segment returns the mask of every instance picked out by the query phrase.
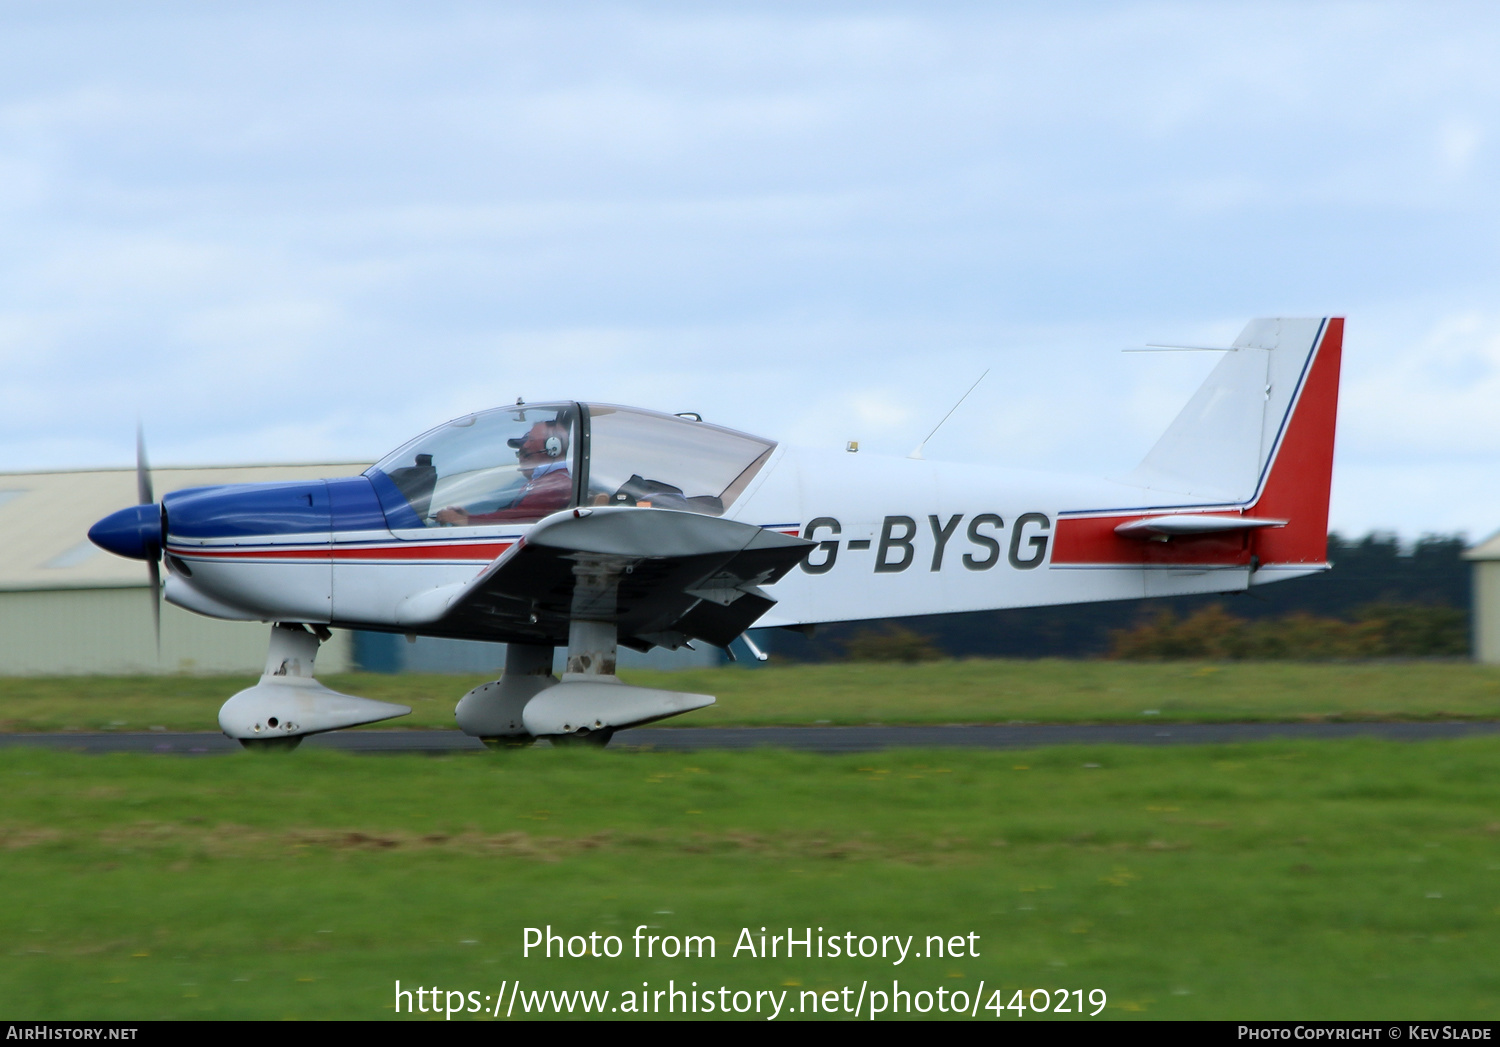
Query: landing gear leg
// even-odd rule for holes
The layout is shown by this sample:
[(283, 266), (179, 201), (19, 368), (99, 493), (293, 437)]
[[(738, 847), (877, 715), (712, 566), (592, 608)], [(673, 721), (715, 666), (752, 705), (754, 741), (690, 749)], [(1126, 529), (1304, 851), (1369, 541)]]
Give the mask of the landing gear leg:
[[(576, 619), (570, 621), (566, 667), (562, 680), (568, 684), (604, 684), (625, 689), (616, 676), (618, 629), (613, 622)], [(554, 746), (604, 748), (615, 734), (615, 728), (606, 725), (602, 718), (588, 719), (585, 713), (581, 723), (569, 722), (562, 724), (563, 733), (548, 735)], [(609, 605), (612, 609), (616, 579), (607, 577)], [(585, 579), (580, 577), (580, 590)]]
[(633, 562), (611, 554), (578, 554), (572, 569), (575, 581), (569, 612), (569, 631), (565, 670), (560, 681), (551, 675), (552, 647), (515, 644), (508, 647), (505, 673), (500, 680), (485, 684), (465, 695), (455, 712), (459, 727), (496, 748), (541, 737), (562, 745), (606, 746), (616, 730), (651, 722), (714, 703), (713, 697), (623, 685), (616, 675), (618, 632), (618, 584)]

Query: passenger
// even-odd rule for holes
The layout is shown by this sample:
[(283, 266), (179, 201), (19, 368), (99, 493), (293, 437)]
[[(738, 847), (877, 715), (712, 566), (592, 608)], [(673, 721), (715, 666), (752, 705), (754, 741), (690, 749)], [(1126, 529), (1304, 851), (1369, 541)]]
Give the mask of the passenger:
[(433, 518), (442, 525), (469, 526), (503, 522), (535, 520), (568, 506), (572, 500), (573, 487), (568, 458), (568, 432), (566, 426), (557, 422), (538, 422), (521, 438), (509, 441), (517, 450), (519, 467), (528, 480), (507, 506), (489, 512), (471, 513), (462, 507), (452, 506), (440, 510)]

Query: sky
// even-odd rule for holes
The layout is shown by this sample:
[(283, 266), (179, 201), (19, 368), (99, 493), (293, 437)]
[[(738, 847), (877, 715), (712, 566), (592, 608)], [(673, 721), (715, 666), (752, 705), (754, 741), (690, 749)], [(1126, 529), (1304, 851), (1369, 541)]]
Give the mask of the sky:
[(140, 419), (154, 465), (372, 460), (446, 418), (515, 400), (584, 399), (703, 414), (707, 420), (793, 443), (907, 454), (986, 368), (991, 373), (925, 448), (927, 457), (1116, 476), (1133, 468), (1216, 360), (1212, 354), (1121, 352), (1151, 341), (1224, 344), (1254, 316), (1347, 316), (1331, 526), (1343, 532), (1492, 534), (1500, 518), (1500, 7), (1441, 3), (383, 3), (129, 4), (0, 0), (0, 471), (129, 465)]

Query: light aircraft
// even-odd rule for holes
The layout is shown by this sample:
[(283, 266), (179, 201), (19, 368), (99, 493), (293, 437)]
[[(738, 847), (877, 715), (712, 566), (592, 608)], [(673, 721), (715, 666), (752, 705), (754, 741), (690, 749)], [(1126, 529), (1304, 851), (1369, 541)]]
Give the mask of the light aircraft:
[[(250, 747), (292, 747), (304, 736), (404, 715), (408, 707), (333, 692), (312, 675), (319, 644), (339, 628), (506, 642), (504, 674), (464, 695), (455, 709), (459, 727), (493, 745), (530, 743), (531, 739), (603, 745), (614, 732), (712, 704), (713, 697), (628, 686), (615, 676), (617, 645), (643, 650), (702, 642), (727, 648), (751, 626), (805, 629), (819, 623), (1146, 597), (1229, 592), (1326, 569), (1327, 514), (1343, 329), (1343, 318), (1253, 320), (1224, 356), (1132, 475), (1112, 481), (791, 446), (681, 416), (597, 403), (521, 403), (455, 418), (398, 448), (360, 476), (305, 482), (218, 486), (176, 491), (156, 502), (138, 445), (139, 504), (110, 515), (91, 528), (90, 539), (110, 552), (148, 561), (154, 589), (164, 562), (166, 601), (206, 616), (271, 623), (269, 655), (259, 683), (231, 697), (218, 714), (223, 732)], [(553, 675), (554, 648), (567, 649), (562, 678)]]

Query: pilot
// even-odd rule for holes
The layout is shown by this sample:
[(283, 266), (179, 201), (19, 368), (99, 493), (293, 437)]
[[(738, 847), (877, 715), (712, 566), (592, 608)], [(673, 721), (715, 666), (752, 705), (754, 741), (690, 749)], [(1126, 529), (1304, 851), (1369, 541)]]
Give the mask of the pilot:
[(519, 467), (527, 482), (507, 506), (491, 512), (471, 513), (461, 507), (451, 506), (440, 510), (434, 518), (439, 524), (465, 526), (501, 522), (534, 520), (568, 506), (572, 497), (573, 485), (568, 462), (568, 434), (566, 426), (557, 422), (538, 422), (521, 438), (508, 441), (517, 451)]

